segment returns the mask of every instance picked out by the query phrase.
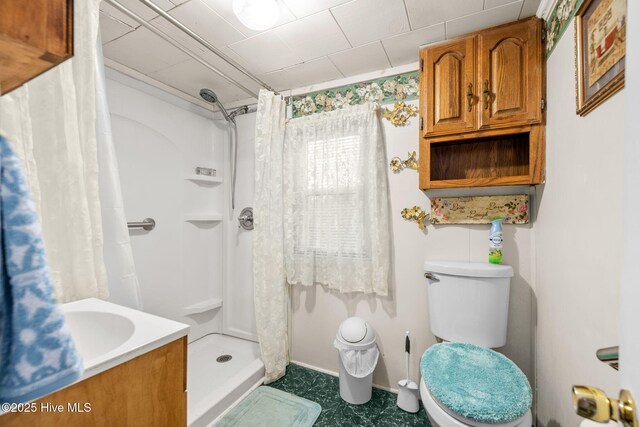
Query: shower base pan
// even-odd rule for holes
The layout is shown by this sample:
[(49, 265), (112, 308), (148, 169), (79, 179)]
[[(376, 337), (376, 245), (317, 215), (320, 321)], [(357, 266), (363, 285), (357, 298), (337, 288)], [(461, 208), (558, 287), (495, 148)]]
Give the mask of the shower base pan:
[(188, 400), (188, 427), (204, 427), (209, 426), (246, 394), (262, 383), (264, 375), (264, 366), (260, 358), (258, 344), (254, 342), (221, 334), (210, 334), (188, 344), (187, 392)]

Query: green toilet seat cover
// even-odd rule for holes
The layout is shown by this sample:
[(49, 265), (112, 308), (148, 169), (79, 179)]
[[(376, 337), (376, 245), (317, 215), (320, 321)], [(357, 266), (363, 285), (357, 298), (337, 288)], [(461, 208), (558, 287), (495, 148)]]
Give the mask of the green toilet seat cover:
[(514, 421), (524, 416), (531, 407), (532, 399), (532, 390), (526, 377), (516, 365), (506, 357), (490, 349), (470, 344), (460, 343), (443, 343), (431, 346), (422, 356), (420, 368), (425, 384), (436, 401), (450, 410), (466, 418), (477, 422), (489, 424), (502, 424)]

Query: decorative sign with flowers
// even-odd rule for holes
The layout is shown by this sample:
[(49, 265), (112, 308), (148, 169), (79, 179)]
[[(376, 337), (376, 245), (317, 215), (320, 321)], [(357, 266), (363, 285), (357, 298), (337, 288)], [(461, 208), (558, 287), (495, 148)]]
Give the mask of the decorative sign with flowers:
[(320, 112), (332, 111), (346, 106), (362, 104), (367, 101), (372, 101), (381, 104), (392, 103), (417, 99), (419, 94), (419, 87), (418, 72), (416, 71), (350, 85), (296, 96), (292, 97), (293, 118)]
[(526, 193), (519, 195), (491, 196), (437, 198), (431, 199), (431, 210), (430, 221), (434, 224), (487, 224), (498, 218), (504, 218), (503, 223), (512, 224), (529, 224), (529, 197)]
[(547, 58), (549, 57), (556, 44), (560, 39), (583, 0), (557, 0), (546, 22), (546, 44), (545, 49)]

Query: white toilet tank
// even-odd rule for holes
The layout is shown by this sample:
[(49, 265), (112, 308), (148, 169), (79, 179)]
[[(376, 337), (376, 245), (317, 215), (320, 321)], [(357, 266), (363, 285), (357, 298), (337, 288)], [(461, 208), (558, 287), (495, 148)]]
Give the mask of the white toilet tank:
[(424, 263), (425, 276), (433, 276), (428, 281), (429, 314), (432, 334), (446, 341), (470, 343), (490, 348), (496, 348), (506, 345), (510, 282), (513, 273), (512, 266), (483, 263), (446, 262), (428, 262)]

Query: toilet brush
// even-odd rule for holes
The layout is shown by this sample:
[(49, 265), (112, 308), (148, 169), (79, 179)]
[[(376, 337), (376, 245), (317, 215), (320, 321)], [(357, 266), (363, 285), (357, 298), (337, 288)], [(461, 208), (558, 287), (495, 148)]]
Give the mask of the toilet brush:
[(400, 380), (398, 384), (399, 388), (398, 389), (397, 406), (405, 411), (412, 413), (416, 413), (419, 409), (418, 396), (418, 387), (416, 383), (410, 380), (410, 343), (409, 332), (407, 330), (405, 340), (406, 373), (406, 379)]

